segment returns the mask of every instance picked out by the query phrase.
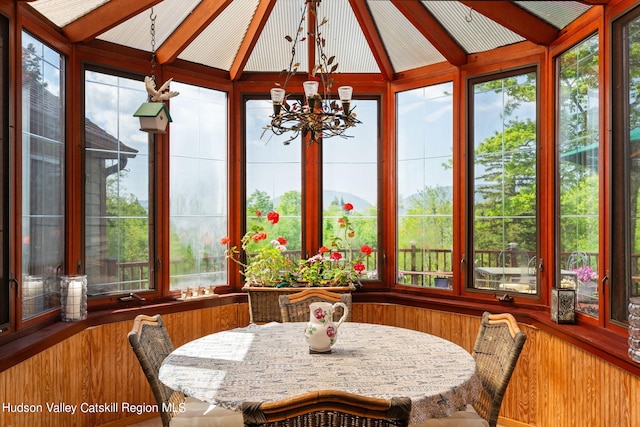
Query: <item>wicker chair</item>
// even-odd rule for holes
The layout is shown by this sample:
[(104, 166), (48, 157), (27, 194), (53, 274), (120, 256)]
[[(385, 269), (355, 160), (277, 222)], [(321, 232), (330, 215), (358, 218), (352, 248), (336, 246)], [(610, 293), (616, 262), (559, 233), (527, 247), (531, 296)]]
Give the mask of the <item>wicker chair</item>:
[[(352, 316), (352, 297), (350, 293), (344, 293), (340, 294), (321, 289), (309, 288), (297, 293), (279, 296), (279, 303), (283, 322), (304, 322), (309, 321), (309, 305), (314, 302), (330, 302), (328, 303), (342, 302), (347, 306), (348, 310), (346, 321), (350, 321)], [(342, 307), (337, 307), (334, 316), (341, 318), (343, 311)]]
[(222, 427), (243, 426), (242, 414), (228, 410), (186, 396), (182, 393), (171, 389), (163, 384), (159, 379), (158, 375), (161, 364), (168, 354), (173, 350), (173, 346), (163, 321), (160, 315), (151, 316), (139, 315), (135, 318), (133, 327), (128, 335), (128, 339), (135, 354), (150, 385), (157, 403), (163, 426), (215, 426)]
[(356, 427), (393, 427), (408, 426), (411, 407), (411, 400), (407, 397), (400, 397), (388, 399), (378, 398), (371, 398), (336, 390), (320, 390), (306, 393), (277, 401), (263, 402), (247, 402), (243, 404), (243, 411), (245, 427), (321, 427), (330, 426), (341, 427), (345, 426)]
[(473, 354), (482, 383), (482, 388), (476, 402), (466, 411), (460, 411), (447, 418), (441, 418), (431, 419), (419, 425), (421, 427), (495, 427), (505, 392), (516, 364), (526, 340), (526, 335), (520, 330), (514, 317), (510, 313), (498, 314), (492, 314), (485, 312), (482, 317), (480, 329), (473, 350)]

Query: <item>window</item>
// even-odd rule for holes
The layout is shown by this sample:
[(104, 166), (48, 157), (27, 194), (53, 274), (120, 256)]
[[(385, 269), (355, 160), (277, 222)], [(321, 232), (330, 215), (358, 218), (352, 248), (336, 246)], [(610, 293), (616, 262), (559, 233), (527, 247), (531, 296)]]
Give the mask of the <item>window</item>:
[(107, 294), (116, 292), (146, 290), (153, 288), (153, 249), (152, 232), (154, 228), (152, 210), (154, 203), (150, 189), (152, 185), (153, 135), (139, 131), (139, 121), (133, 114), (148, 96), (141, 81), (91, 70), (85, 70), (85, 166), (85, 243), (85, 271), (87, 275), (89, 295)]
[[(310, 223), (326, 245), (338, 233), (336, 222), (344, 214), (343, 205), (350, 202), (355, 208), (348, 213), (356, 234), (342, 252), (359, 251), (362, 245), (370, 245), (376, 255), (378, 248), (378, 130), (379, 102), (375, 100), (357, 100), (352, 103), (362, 124), (346, 131), (347, 138), (334, 137), (323, 140), (320, 144), (322, 163), (319, 171), (305, 161), (308, 150), (316, 147), (308, 147), (302, 138), (286, 143), (291, 135), (276, 136), (264, 129), (273, 113), (273, 107), (271, 101), (250, 99), (245, 102), (246, 223), (244, 228), (249, 229), (271, 211), (279, 213), (279, 222), (271, 228), (274, 234), (287, 240), (285, 256), (296, 261), (305, 256), (313, 256), (321, 248), (315, 247), (303, 247), (305, 240), (302, 234), (303, 222)], [(303, 200), (322, 207), (322, 218), (303, 218)], [(378, 256), (372, 255), (366, 259), (366, 278), (378, 278)], [(317, 188), (320, 181), (322, 187), (317, 195), (304, 194), (305, 188)]]
[(622, 324), (627, 322), (627, 309), (629, 297), (640, 296), (640, 237), (638, 230), (640, 219), (638, 202), (640, 193), (640, 38), (640, 8), (637, 8), (613, 23), (612, 117), (613, 127), (612, 137), (611, 194), (612, 199), (611, 224), (611, 235), (610, 306), (611, 320)]
[(202, 286), (223, 284), (227, 282), (227, 264), (219, 238), (227, 233), (227, 172), (227, 135), (228, 121), (226, 93), (181, 83), (173, 82), (170, 89), (180, 92), (180, 96), (171, 99), (171, 114), (173, 121), (171, 125), (170, 158), (170, 264), (171, 290), (197, 289)]
[[(378, 221), (378, 102), (374, 100), (357, 100), (354, 104), (358, 119), (363, 123), (346, 131), (348, 138), (333, 137), (322, 141), (322, 168), (323, 244), (329, 248), (329, 242), (335, 237), (339, 238), (347, 259), (352, 259), (354, 252), (358, 253), (364, 244), (373, 249), (372, 255), (365, 258), (365, 270), (361, 273), (369, 279), (377, 279), (379, 264)], [(339, 218), (346, 214), (354, 231), (353, 237), (344, 235), (338, 222)], [(344, 206), (347, 202), (353, 206), (353, 210), (345, 213)]]
[(469, 166), (472, 181), (468, 198), (472, 213), (469, 236), (473, 250), (469, 265), (473, 269), (471, 287), (476, 289), (497, 290), (526, 294), (534, 294), (538, 291), (536, 262), (537, 248), (537, 193), (536, 189), (537, 115), (537, 98), (536, 69), (507, 73), (493, 80), (470, 80), (469, 91), (472, 121), (469, 140), (470, 146)]
[(65, 156), (63, 59), (61, 55), (28, 33), (22, 32), (22, 39), (22, 168), (22, 235), (22, 318), (27, 319), (57, 306), (56, 294), (64, 263), (65, 235), (65, 187), (64, 160)]
[(558, 266), (559, 276), (556, 281), (562, 286), (577, 289), (576, 310), (598, 317), (598, 300), (599, 214), (599, 107), (598, 35), (594, 34), (586, 40), (559, 56), (556, 61), (558, 72), (558, 132), (557, 141), (558, 147), (559, 241)]
[(398, 223), (397, 238), (398, 282), (426, 287), (451, 288), (453, 228), (453, 175), (452, 170), (453, 152), (453, 84), (448, 82), (440, 84), (399, 93), (397, 97), (397, 158), (398, 190), (397, 207)]
[(278, 223), (271, 227), (273, 237), (277, 236), (286, 239), (286, 256), (295, 260), (300, 260), (302, 250), (302, 158), (304, 145), (296, 140), (285, 146), (284, 142), (288, 140), (288, 135), (277, 136), (268, 131), (263, 134), (263, 127), (269, 123), (269, 116), (273, 113), (272, 102), (263, 100), (246, 100), (245, 154), (246, 164), (246, 230), (250, 229), (262, 219), (268, 212), (275, 211), (280, 215)]

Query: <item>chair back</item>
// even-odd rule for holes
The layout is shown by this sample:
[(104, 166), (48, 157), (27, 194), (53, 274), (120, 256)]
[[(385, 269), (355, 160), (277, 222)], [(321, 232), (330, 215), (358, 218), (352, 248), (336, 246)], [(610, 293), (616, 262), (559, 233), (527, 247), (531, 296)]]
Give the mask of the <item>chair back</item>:
[[(309, 288), (297, 293), (279, 296), (279, 303), (283, 322), (308, 322), (310, 317), (309, 305), (314, 302), (327, 302), (331, 303), (342, 302), (347, 306), (348, 310), (346, 321), (351, 321), (352, 315), (352, 297), (350, 293), (341, 293), (331, 292), (323, 289)], [(343, 313), (342, 307), (336, 307), (334, 314), (338, 319), (342, 317)]]
[(477, 413), (493, 427), (497, 426), (497, 421), (503, 398), (511, 376), (526, 340), (526, 335), (520, 330), (514, 317), (510, 313), (492, 314), (485, 312), (482, 317), (481, 324), (474, 348), (473, 354), (482, 383), (482, 388), (478, 400), (472, 405)]
[(150, 385), (158, 405), (158, 409), (164, 426), (168, 426), (171, 419), (178, 414), (180, 404), (185, 402), (185, 395), (168, 387), (159, 380), (159, 369), (165, 358), (172, 352), (174, 348), (164, 323), (160, 315), (151, 316), (139, 315), (134, 319), (133, 329), (128, 333), (128, 340), (135, 354)]
[(298, 426), (313, 427), (336, 426), (367, 427), (401, 427), (408, 426), (412, 401), (407, 397), (401, 397), (388, 399), (380, 398), (371, 398), (336, 390), (321, 390), (306, 393), (277, 401), (261, 402), (245, 402), (242, 407), (245, 427), (291, 427)]

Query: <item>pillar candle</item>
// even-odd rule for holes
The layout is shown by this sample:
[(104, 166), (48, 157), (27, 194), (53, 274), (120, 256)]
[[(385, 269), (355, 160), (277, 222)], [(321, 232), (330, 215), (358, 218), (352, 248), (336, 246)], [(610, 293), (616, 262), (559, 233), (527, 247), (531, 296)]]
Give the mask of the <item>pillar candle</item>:
[(83, 288), (83, 280), (80, 278), (74, 278), (69, 281), (67, 291), (67, 296), (65, 306), (65, 316), (67, 320), (82, 320), (82, 310)]

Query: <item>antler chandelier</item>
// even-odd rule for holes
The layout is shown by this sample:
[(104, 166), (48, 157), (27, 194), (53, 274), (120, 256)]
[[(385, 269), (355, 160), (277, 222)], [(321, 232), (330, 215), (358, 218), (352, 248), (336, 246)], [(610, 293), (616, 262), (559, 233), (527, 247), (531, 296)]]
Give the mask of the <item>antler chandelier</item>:
[[(293, 132), (292, 136), (283, 143), (287, 145), (300, 135), (309, 137), (309, 143), (319, 143), (321, 139), (336, 136), (349, 137), (343, 133), (360, 122), (351, 108), (352, 86), (342, 86), (338, 88), (339, 105), (336, 99), (331, 99), (331, 91), (333, 84), (333, 79), (331, 75), (339, 66), (335, 62), (335, 56), (327, 57), (324, 51), (325, 39), (319, 29), (327, 23), (326, 17), (318, 24), (317, 10), (321, 0), (306, 0), (294, 40), (288, 35), (284, 38), (292, 44), (290, 65), (288, 69), (282, 71), (286, 76), (283, 86), (277, 84), (270, 91), (273, 108), (272, 122), (264, 128), (269, 129), (276, 135), (282, 135), (288, 132)], [(309, 18), (312, 22), (313, 30), (307, 33), (315, 42), (318, 63), (310, 69), (310, 80), (303, 82), (304, 94), (304, 101), (295, 100), (290, 104), (287, 99), (286, 86), (291, 76), (295, 75), (300, 64), (295, 62), (296, 47), (297, 43), (307, 40), (302, 34), (308, 5), (309, 5)], [(322, 84), (322, 96), (318, 91)]]

